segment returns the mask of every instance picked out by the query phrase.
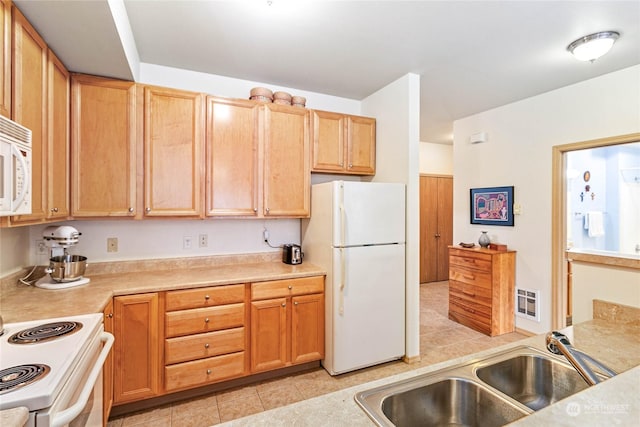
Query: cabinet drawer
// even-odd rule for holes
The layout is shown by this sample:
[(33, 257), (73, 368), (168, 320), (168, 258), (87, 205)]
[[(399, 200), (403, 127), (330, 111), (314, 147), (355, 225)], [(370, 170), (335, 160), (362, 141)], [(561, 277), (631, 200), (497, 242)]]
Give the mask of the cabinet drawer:
[(468, 269), (463, 269), (459, 267), (454, 267), (450, 266), (449, 273), (449, 281), (456, 281), (472, 285), (486, 288), (491, 289), (492, 283), (492, 275), (489, 273)]
[(488, 335), (493, 336), (490, 324), (485, 321), (481, 318), (468, 316), (455, 311), (449, 311), (449, 319), (450, 319), (475, 330)]
[(177, 364), (165, 367), (165, 387), (168, 392), (207, 384), (235, 377), (242, 376), (245, 372), (245, 351)]
[(473, 254), (473, 256), (465, 255), (456, 255), (452, 252), (455, 250), (451, 250), (449, 260), (450, 265), (458, 267), (462, 267), (486, 272), (490, 273), (492, 266), (491, 256), (486, 254)]
[(491, 315), (491, 307), (476, 303), (454, 296), (449, 296), (449, 310), (471, 317), (477, 318), (480, 321), (486, 321), (487, 325), (490, 325)]
[(182, 362), (211, 357), (245, 350), (245, 327), (230, 329), (213, 332), (166, 339), (165, 342), (165, 361), (166, 365)]
[(492, 304), (492, 291), (490, 288), (475, 286), (451, 280), (449, 282), (449, 296), (459, 298), (476, 303), (485, 305), (490, 307)]
[(229, 304), (243, 302), (245, 285), (239, 284), (237, 285), (230, 285), (183, 290), (171, 291), (166, 293), (166, 311), (172, 311)]
[(282, 280), (252, 283), (251, 288), (251, 296), (252, 300), (256, 300), (276, 298), (297, 295), (316, 293), (320, 293), (324, 291), (324, 276), (310, 277)]
[(245, 303), (233, 304), (206, 308), (177, 311), (166, 313), (166, 337), (171, 337), (201, 333), (244, 326), (245, 320)]

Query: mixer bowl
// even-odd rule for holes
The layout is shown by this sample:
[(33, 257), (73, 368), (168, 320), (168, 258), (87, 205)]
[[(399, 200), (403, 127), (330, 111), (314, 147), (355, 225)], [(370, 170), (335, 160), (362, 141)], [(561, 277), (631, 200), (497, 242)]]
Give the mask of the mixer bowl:
[(65, 282), (70, 282), (81, 279), (85, 272), (87, 257), (78, 255), (65, 255), (61, 256), (57, 256), (50, 258), (50, 262), (49, 266), (45, 271), (50, 274), (51, 278), (56, 282), (62, 283)]

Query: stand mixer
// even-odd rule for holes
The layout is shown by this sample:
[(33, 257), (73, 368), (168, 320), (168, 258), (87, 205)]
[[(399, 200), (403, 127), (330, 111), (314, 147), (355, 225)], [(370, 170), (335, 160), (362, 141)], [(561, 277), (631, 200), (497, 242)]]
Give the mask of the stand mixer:
[(50, 250), (50, 265), (44, 270), (47, 274), (36, 282), (34, 286), (46, 289), (60, 289), (78, 286), (89, 283), (91, 279), (83, 277), (84, 271), (86, 267), (86, 257), (77, 255), (69, 255), (66, 249), (77, 244), (81, 234), (78, 230), (71, 226), (48, 226), (43, 231), (43, 237), (45, 244)]

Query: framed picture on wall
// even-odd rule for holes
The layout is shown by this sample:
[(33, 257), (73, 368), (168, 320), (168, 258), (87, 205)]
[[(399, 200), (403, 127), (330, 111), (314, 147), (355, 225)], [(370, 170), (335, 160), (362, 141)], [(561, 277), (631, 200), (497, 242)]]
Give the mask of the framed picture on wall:
[(513, 200), (514, 186), (506, 186), (504, 187), (495, 187), (470, 189), (470, 220), (471, 224), (475, 224), (505, 226), (514, 226), (513, 206), (514, 202)]

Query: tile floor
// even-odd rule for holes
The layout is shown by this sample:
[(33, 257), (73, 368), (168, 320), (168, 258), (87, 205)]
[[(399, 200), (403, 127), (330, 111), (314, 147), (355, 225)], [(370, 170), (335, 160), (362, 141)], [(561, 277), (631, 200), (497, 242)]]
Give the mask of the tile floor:
[(407, 364), (401, 361), (391, 362), (381, 365), (333, 377), (321, 368), (220, 392), (207, 396), (165, 405), (147, 410), (116, 417), (109, 420), (107, 427), (149, 426), (160, 427), (206, 427), (327, 393), (401, 372), (487, 349), (496, 346), (526, 338), (523, 334), (513, 333), (492, 338), (451, 321), (447, 318), (448, 302), (448, 281), (421, 284), (420, 297), (421, 301), (420, 324), (421, 331), (420, 344), (421, 361), (414, 364)]

